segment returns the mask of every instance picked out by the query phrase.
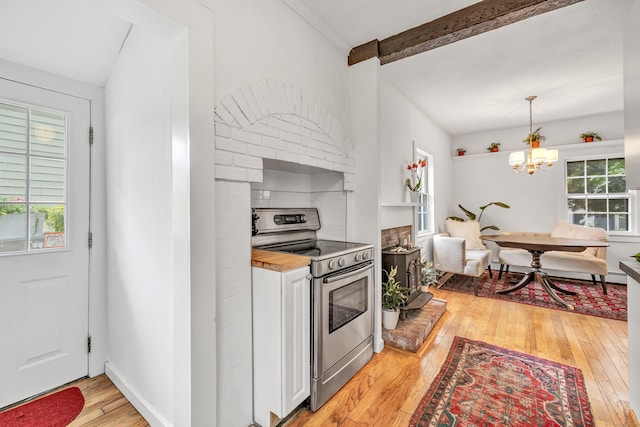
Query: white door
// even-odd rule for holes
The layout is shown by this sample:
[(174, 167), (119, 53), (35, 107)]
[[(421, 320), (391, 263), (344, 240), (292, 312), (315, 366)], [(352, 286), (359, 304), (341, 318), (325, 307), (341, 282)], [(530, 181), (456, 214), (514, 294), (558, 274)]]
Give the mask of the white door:
[(88, 300), (89, 250), (88, 246), (89, 216), (90, 149), (89, 145), (90, 101), (0, 78), (0, 388), (0, 408), (87, 375), (88, 371)]

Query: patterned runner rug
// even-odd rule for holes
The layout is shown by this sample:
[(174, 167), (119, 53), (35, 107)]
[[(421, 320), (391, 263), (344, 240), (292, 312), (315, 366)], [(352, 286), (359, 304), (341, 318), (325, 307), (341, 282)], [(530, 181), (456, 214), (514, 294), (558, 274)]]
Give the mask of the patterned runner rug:
[[(574, 312), (618, 320), (627, 320), (627, 289), (625, 285), (607, 284), (608, 294), (604, 295), (600, 284), (594, 287), (593, 282), (552, 277), (552, 282), (565, 289), (577, 292), (575, 296), (558, 293), (561, 298), (575, 307)], [(512, 286), (509, 280), (519, 280), (523, 274), (515, 273), (503, 274), (502, 279), (498, 279), (498, 273), (493, 271), (493, 279), (490, 278), (486, 270), (478, 280), (478, 296), (510, 301), (560, 310), (568, 310), (551, 299), (551, 298), (539, 283), (531, 283), (519, 290), (508, 294), (495, 294), (496, 290), (506, 289)], [(473, 294), (472, 277), (455, 274), (440, 287), (443, 289), (470, 294)]]
[(584, 383), (582, 372), (577, 368), (462, 337), (455, 338), (444, 364), (410, 420), (409, 426), (433, 427), (508, 426), (514, 427), (537, 426), (594, 426), (589, 402)]

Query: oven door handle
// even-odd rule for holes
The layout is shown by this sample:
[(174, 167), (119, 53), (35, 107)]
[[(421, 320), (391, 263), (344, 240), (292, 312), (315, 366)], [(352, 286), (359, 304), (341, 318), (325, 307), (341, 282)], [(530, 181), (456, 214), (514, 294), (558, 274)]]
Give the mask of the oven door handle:
[(354, 276), (358, 275), (367, 270), (373, 268), (373, 262), (369, 262), (364, 266), (351, 271), (333, 273), (335, 274), (328, 276), (323, 279), (323, 283), (330, 283), (343, 280), (348, 278)]

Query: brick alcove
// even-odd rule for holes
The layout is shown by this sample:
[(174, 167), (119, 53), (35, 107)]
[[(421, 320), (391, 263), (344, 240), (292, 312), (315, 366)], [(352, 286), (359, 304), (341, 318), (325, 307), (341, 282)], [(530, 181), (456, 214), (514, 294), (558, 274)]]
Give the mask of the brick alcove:
[(247, 182), (262, 182), (263, 159), (274, 159), (344, 173), (344, 190), (352, 190), (354, 182), (354, 152), (353, 147), (339, 120), (313, 95), (308, 94), (290, 84), (265, 79), (235, 89), (223, 97), (215, 108), (216, 179)]

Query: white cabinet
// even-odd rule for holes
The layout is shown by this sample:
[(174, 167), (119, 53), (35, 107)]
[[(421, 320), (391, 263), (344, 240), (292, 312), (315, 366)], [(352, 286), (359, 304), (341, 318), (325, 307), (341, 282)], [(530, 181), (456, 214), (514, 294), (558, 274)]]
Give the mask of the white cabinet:
[(254, 421), (265, 427), (273, 425), (286, 416), (310, 395), (310, 340), (311, 332), (309, 267), (304, 267), (282, 273), (260, 268), (252, 267), (254, 394)]

